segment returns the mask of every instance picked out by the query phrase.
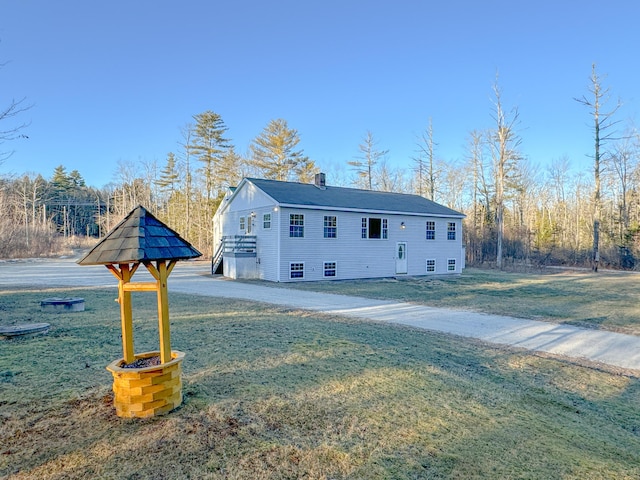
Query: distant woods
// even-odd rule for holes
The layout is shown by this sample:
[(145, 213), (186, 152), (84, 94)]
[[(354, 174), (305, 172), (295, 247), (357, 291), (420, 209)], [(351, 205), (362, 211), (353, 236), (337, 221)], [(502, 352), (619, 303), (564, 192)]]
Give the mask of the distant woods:
[[(438, 125), (428, 117), (423, 133), (416, 138), (413, 159), (393, 158), (393, 152), (383, 148), (372, 132), (366, 130), (339, 166), (323, 167), (329, 185), (411, 193), (429, 198), (466, 214), (464, 233), (468, 265), (484, 264), (504, 268), (556, 264), (634, 268), (640, 255), (640, 134), (633, 127), (619, 124), (615, 116), (620, 103), (610, 102), (609, 92), (594, 68), (586, 83), (585, 95), (576, 98), (585, 108), (585, 124), (591, 124), (592, 152), (584, 152), (595, 162), (576, 172), (571, 163), (584, 163), (584, 159), (555, 158), (544, 168), (526, 155), (526, 145), (522, 141), (518, 108), (505, 106), (497, 77), (493, 91), (493, 108), (488, 111), (489, 127), (468, 132), (464, 158), (443, 160), (438, 153)], [(88, 236), (96, 241), (138, 204), (144, 205), (208, 256), (212, 251), (212, 217), (228, 188), (235, 186), (246, 176), (311, 183), (320, 167), (304, 153), (300, 134), (283, 119), (271, 120), (242, 151), (235, 145), (221, 116), (211, 110), (196, 115), (177, 134), (177, 148), (160, 161), (118, 161), (113, 182), (99, 189), (86, 185), (80, 173), (58, 166), (48, 179), (34, 173), (0, 180), (0, 258), (56, 254), (58, 243)], [(410, 160), (405, 169), (393, 165)]]

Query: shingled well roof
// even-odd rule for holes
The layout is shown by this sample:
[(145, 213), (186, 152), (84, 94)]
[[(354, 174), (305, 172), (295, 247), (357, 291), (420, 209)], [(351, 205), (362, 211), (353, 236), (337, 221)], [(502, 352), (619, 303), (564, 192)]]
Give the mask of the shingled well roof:
[(133, 210), (117, 225), (89, 252), (81, 259), (77, 263), (81, 265), (118, 264), (159, 260), (178, 260), (198, 257), (203, 255), (177, 233), (156, 218), (142, 206), (138, 206)]
[(464, 217), (464, 214), (417, 195), (375, 191), (331, 186), (321, 187), (311, 184), (260, 179), (247, 178), (246, 181), (251, 182), (280, 204), (313, 207), (328, 207), (334, 209), (346, 209), (350, 210), (403, 213), (452, 217)]

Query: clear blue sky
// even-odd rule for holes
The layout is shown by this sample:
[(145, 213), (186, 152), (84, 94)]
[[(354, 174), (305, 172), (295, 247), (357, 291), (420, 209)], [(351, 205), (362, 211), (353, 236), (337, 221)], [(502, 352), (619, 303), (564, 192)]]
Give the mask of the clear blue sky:
[(367, 130), (372, 131), (380, 149), (389, 149), (388, 166), (406, 166), (415, 154), (417, 137), (432, 119), (437, 156), (445, 160), (463, 159), (469, 131), (491, 127), (492, 85), (499, 71), (504, 106), (519, 108), (522, 152), (535, 163), (545, 164), (567, 154), (575, 167), (589, 170), (592, 144), (588, 111), (572, 99), (586, 93), (593, 61), (613, 94), (625, 103), (617, 117), (623, 121), (636, 119), (640, 109), (640, 2), (633, 0), (542, 0), (530, 1), (506, 0), (315, 0), (301, 1), (113, 0), (102, 2), (82, 0), (0, 0), (0, 61), (7, 63), (0, 71), (0, 107), (23, 96), (34, 106), (20, 118), (32, 123), (25, 132), (30, 138), (3, 145), (16, 151), (0, 168), (0, 174), (35, 172), (49, 178), (57, 165), (79, 170), (89, 185), (100, 187), (113, 180), (117, 161), (157, 160), (162, 167), (169, 151), (177, 151), (181, 128), (196, 114), (210, 109), (221, 115), (240, 154), (273, 118), (283, 118), (299, 132), (304, 152), (326, 171), (353, 159)]

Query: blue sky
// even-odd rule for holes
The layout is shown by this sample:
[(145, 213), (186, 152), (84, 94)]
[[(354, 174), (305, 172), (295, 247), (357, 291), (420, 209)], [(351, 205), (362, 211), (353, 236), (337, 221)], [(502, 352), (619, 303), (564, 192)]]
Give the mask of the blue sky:
[(299, 132), (303, 152), (329, 173), (354, 158), (367, 130), (372, 131), (380, 149), (388, 149), (387, 165), (406, 167), (415, 154), (417, 138), (432, 120), (437, 157), (450, 161), (463, 159), (469, 131), (492, 127), (492, 87), (497, 71), (505, 108), (518, 107), (522, 153), (541, 166), (567, 155), (575, 168), (589, 171), (592, 143), (588, 110), (572, 99), (586, 94), (593, 61), (612, 93), (625, 104), (616, 117), (624, 122), (636, 120), (640, 106), (640, 64), (638, 60), (640, 3), (633, 0), (539, 0), (535, 1), (499, 0), (393, 0), (256, 1), (152, 0), (93, 2), (82, 0), (0, 0), (0, 61), (7, 63), (0, 71), (0, 108), (23, 96), (34, 106), (20, 118), (31, 123), (25, 132), (30, 138), (4, 144), (16, 152), (0, 166), (0, 175), (38, 172), (49, 178), (57, 165), (79, 170), (89, 185), (100, 187), (114, 180), (117, 161), (157, 160), (163, 166), (167, 153), (178, 149), (180, 130), (197, 114), (210, 109), (221, 115), (240, 154), (272, 119), (283, 118)]

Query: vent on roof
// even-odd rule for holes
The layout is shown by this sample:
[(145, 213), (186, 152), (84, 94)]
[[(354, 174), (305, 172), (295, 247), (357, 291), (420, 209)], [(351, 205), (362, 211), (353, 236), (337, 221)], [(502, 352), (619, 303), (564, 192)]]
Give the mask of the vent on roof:
[(315, 186), (322, 189), (325, 189), (326, 185), (326, 177), (324, 173), (319, 173), (315, 174)]

